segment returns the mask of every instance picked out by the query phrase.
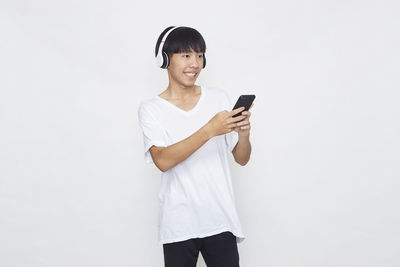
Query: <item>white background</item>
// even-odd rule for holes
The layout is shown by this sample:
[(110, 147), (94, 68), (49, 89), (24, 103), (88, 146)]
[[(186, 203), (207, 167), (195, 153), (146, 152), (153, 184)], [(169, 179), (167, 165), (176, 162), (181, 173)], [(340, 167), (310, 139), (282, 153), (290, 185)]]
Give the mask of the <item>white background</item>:
[[(257, 96), (253, 110), (251, 139), (253, 147), (251, 160), (244, 168), (231, 161), (237, 205), (246, 239), (239, 247), (241, 266), (248, 267), (321, 267), (383, 267), (400, 266), (400, 196), (399, 56), (400, 38), (399, 5), (397, 1), (248, 1), (237, 3), (230, 1), (163, 1), (159, 3), (138, 1), (20, 1), (2, 0), (0, 7), (0, 267), (83, 266), (163, 266), (162, 248), (157, 241), (157, 198), (160, 182), (160, 170), (144, 162), (142, 136), (136, 119), (139, 102), (163, 91), (167, 84), (167, 73), (154, 65), (154, 46), (159, 35), (166, 26), (183, 25), (197, 28), (203, 35), (207, 44), (207, 65), (197, 84), (226, 88), (233, 102), (240, 94), (253, 93)], [(205, 266), (201, 258), (197, 266)]]

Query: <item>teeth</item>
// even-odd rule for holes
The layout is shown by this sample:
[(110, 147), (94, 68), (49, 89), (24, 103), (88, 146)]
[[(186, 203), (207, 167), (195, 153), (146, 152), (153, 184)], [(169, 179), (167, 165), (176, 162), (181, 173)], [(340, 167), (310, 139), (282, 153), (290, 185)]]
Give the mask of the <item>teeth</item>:
[(195, 73), (185, 73), (185, 75), (190, 76), (195, 76), (197, 74)]

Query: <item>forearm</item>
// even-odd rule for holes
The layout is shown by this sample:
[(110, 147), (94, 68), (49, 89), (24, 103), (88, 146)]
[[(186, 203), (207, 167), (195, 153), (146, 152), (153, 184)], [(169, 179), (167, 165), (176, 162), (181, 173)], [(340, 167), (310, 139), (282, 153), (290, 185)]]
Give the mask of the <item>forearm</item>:
[(251, 144), (248, 136), (243, 137), (239, 136), (239, 138), (238, 142), (232, 152), (235, 160), (237, 163), (243, 166), (246, 165), (250, 158), (251, 150)]
[(242, 120), (246, 117), (241, 115), (234, 118), (232, 117), (245, 109), (241, 107), (229, 112), (224, 110), (224, 111), (219, 112), (205, 125), (189, 137), (179, 142), (167, 147), (159, 147), (153, 146), (149, 149), (154, 162), (159, 169), (164, 172), (175, 166), (186, 159), (208, 141), (212, 137), (228, 133), (232, 131), (238, 121)]
[(164, 172), (175, 166), (186, 159), (208, 141), (212, 136), (205, 125), (193, 134), (185, 139), (179, 142), (161, 149), (152, 154), (152, 156), (156, 165), (160, 170)]

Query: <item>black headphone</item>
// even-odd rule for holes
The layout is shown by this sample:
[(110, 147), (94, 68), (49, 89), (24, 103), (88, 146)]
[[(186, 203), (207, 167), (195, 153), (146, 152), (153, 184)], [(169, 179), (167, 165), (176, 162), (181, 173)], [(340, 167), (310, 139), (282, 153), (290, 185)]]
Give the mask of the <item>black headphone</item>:
[[(176, 26), (169, 30), (163, 37), (159, 45), (158, 54), (157, 52), (156, 58), (156, 62), (157, 66), (161, 68), (166, 69), (169, 65), (170, 60), (168, 55), (164, 50), (164, 45), (169, 34), (174, 30), (183, 26)], [(203, 55), (203, 68), (205, 68), (206, 64), (206, 58), (204, 53)]]

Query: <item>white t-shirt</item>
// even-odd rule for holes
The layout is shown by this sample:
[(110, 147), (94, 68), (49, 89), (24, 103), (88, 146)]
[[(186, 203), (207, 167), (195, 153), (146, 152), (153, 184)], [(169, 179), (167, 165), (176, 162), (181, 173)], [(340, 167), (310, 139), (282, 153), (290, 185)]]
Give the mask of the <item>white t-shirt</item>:
[[(186, 159), (167, 171), (162, 173), (162, 180), (159, 195), (159, 243), (162, 244), (181, 241), (193, 238), (210, 236), (226, 231), (231, 231), (236, 237), (237, 243), (243, 241), (244, 237), (236, 209), (228, 159), (228, 155), (234, 148), (238, 140), (238, 134), (234, 131), (227, 134), (213, 137)], [(138, 111), (139, 123), (143, 131), (144, 139), (145, 160), (149, 163), (153, 162), (149, 150), (150, 146), (168, 146), (176, 143), (188, 137), (197, 131), (203, 126), (217, 113), (223, 110), (231, 111), (233, 106), (226, 92), (220, 89), (202, 87), (199, 101), (191, 111), (184, 111), (166, 100), (158, 96), (152, 98), (141, 103)]]

